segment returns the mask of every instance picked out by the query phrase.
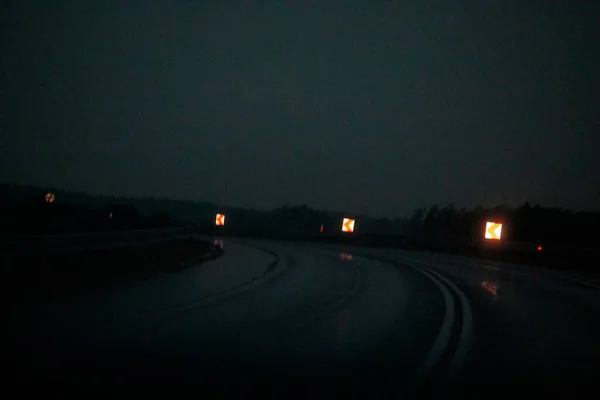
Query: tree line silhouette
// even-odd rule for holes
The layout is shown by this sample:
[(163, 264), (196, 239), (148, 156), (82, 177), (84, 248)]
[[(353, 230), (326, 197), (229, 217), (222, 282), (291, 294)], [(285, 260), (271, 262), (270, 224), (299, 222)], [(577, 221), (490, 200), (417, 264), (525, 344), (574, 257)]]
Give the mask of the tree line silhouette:
[(490, 208), (477, 207), (469, 209), (465, 208), (457, 209), (451, 203), (441, 208), (437, 204), (427, 208), (416, 209), (409, 221), (409, 229), (411, 233), (430, 236), (478, 239), (482, 239), (486, 221), (503, 223), (502, 239), (513, 242), (536, 242), (555, 245), (590, 246), (596, 246), (600, 237), (600, 212), (590, 211), (575, 211), (558, 208), (548, 208), (537, 205), (532, 206), (527, 202), (518, 207), (498, 206)]
[[(144, 215), (127, 199), (121, 198), (105, 198), (99, 201), (95, 196), (81, 195), (85, 200), (89, 197), (92, 201), (83, 201), (66, 202), (65, 198), (70, 200), (77, 199), (78, 195), (69, 195), (64, 192), (49, 189), (43, 190), (39, 188), (21, 187), (14, 185), (0, 185), (0, 234), (7, 236), (39, 234), (52, 234), (154, 228), (171, 226), (173, 222), (168, 213), (157, 210), (152, 210)], [(46, 201), (46, 193), (51, 193), (55, 195), (52, 204)]]
[[(54, 189), (0, 184), (0, 233), (4, 235), (95, 231), (163, 227), (190, 224), (198, 225), (202, 232), (259, 236), (292, 237), (341, 235), (341, 222), (344, 217), (356, 218), (355, 236), (365, 235), (386, 236), (407, 236), (469, 241), (483, 239), (486, 221), (503, 223), (502, 241), (594, 247), (600, 238), (600, 213), (592, 211), (574, 211), (557, 208), (547, 208), (527, 203), (515, 208), (505, 206), (465, 208), (458, 208), (451, 204), (441, 206), (437, 204), (416, 210), (408, 218), (377, 218), (366, 215), (357, 215), (327, 210), (317, 210), (306, 205), (292, 206), (287, 205), (266, 211), (235, 207), (222, 207), (209, 203), (150, 198), (130, 198), (91, 195), (83, 193), (72, 193)], [(226, 226), (218, 229), (213, 225), (216, 212), (226, 214)], [(45, 193), (55, 193), (55, 202), (49, 205), (45, 200)]]

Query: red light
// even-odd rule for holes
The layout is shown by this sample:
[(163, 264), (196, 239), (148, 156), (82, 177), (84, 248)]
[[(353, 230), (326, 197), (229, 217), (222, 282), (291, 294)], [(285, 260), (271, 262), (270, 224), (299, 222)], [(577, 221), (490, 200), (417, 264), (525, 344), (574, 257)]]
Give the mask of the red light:
[(543, 247), (542, 246), (538, 246), (537, 249), (538, 251), (542, 251), (543, 249)]

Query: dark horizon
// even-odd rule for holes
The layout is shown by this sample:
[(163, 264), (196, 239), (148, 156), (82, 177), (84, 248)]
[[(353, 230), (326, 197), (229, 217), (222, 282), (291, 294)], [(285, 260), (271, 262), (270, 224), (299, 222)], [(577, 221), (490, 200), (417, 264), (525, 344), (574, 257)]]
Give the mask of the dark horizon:
[(297, 1), (262, 4), (254, 2), (71, 2), (1, 2), (0, 7), (0, 84), (4, 89), (0, 95), (0, 148), (5, 149), (0, 170), (0, 181), (111, 195), (163, 197), (263, 209), (305, 203), (317, 208), (391, 217), (408, 214), (424, 205), (453, 203), (460, 207), (533, 204), (571, 209), (594, 210), (600, 206), (600, 150), (598, 110), (600, 106), (600, 57), (598, 50), (600, 4), (539, 1), (493, 4), (464, 0), (460, 7), (442, 2), (421, 3), (387, 2), (302, 3)]
[[(128, 201), (143, 201), (147, 200), (163, 202), (186, 203), (211, 206), (218, 210), (234, 209), (255, 212), (267, 212), (279, 210), (286, 208), (298, 208), (305, 207), (316, 212), (324, 212), (352, 217), (363, 216), (371, 219), (392, 220), (408, 220), (421, 210), (426, 214), (430, 209), (436, 207), (440, 209), (450, 207), (458, 212), (462, 210), (469, 211), (480, 209), (484, 210), (501, 209), (515, 210), (527, 206), (532, 208), (539, 207), (546, 210), (558, 210), (568, 213), (600, 214), (600, 209), (576, 209), (564, 207), (556, 207), (528, 201), (516, 205), (502, 204), (494, 204), (490, 205), (480, 204), (469, 206), (447, 202), (424, 204), (403, 215), (382, 216), (373, 214), (351, 212), (347, 210), (321, 208), (305, 202), (283, 204), (269, 208), (257, 208), (231, 204), (219, 204), (201, 199), (181, 199), (168, 197), (111, 195), (91, 192), (72, 190), (50, 185), (41, 186), (16, 184), (7, 182), (0, 182), (0, 188), (3, 192), (9, 186), (18, 192), (23, 190), (29, 193), (28, 200), (34, 200), (31, 193), (35, 191), (41, 202), (44, 196), (49, 192), (55, 194), (66, 193), (67, 201), (59, 196), (57, 203), (70, 204), (73, 197), (113, 199), (114, 200), (124, 200), (126, 205)], [(11, 204), (5, 199), (0, 203)]]

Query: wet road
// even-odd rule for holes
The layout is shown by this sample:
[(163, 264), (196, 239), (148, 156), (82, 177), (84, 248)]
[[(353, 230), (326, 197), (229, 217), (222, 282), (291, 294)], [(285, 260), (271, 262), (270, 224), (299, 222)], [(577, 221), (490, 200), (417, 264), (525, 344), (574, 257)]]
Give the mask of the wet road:
[(163, 379), (209, 383), (254, 383), (316, 385), (323, 381), (347, 388), (353, 387), (390, 391), (447, 383), (461, 388), (476, 385), (593, 383), (600, 375), (600, 290), (565, 279), (544, 275), (522, 267), (426, 253), (279, 242), (224, 239), (224, 256), (201, 266), (148, 281), (56, 301), (25, 312), (9, 324), (9, 347), (16, 380), (34, 379), (38, 376), (60, 375), (67, 382), (73, 378), (99, 381), (105, 377), (146, 380), (158, 375)]

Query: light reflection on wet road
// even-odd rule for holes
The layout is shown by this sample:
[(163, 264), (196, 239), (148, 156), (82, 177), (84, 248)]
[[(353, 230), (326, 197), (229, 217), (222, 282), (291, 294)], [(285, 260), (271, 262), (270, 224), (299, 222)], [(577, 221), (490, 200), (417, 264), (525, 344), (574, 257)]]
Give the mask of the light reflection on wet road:
[(30, 315), (26, 323), (12, 327), (19, 374), (31, 373), (31, 366), (22, 360), (35, 360), (42, 375), (46, 368), (61, 366), (83, 374), (120, 364), (141, 375), (168, 374), (199, 377), (213, 383), (222, 379), (232, 382), (295, 382), (304, 379), (340, 379), (344, 384), (387, 385), (398, 387), (441, 382), (498, 384), (503, 383), (590, 382), (598, 378), (600, 362), (600, 291), (582, 287), (567, 281), (475, 260), (424, 253), (250, 240), (226, 240), (218, 238), (213, 242), (226, 250), (222, 258), (199, 267), (154, 280), (107, 291), (91, 293), (68, 302), (53, 303)]

